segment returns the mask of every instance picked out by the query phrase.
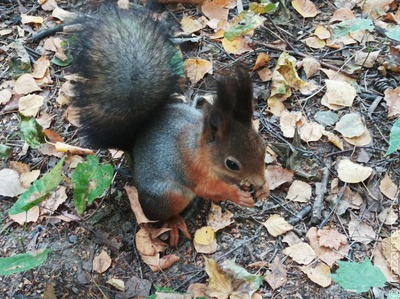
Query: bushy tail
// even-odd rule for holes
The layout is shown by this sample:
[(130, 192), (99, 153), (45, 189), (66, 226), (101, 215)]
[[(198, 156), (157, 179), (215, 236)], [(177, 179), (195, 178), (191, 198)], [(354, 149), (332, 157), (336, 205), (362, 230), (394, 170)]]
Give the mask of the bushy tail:
[(80, 118), (83, 132), (92, 146), (98, 147), (128, 149), (132, 146), (135, 138), (135, 132), (139, 129), (159, 111), (162, 104), (168, 102), (170, 95), (178, 89), (178, 77), (182, 64), (178, 51), (168, 39), (168, 29), (165, 25), (152, 19), (151, 13), (144, 9), (122, 10), (109, 6), (102, 8), (94, 14), (78, 20), (83, 25), (83, 29), (72, 44), (74, 60), (71, 70), (85, 79), (74, 84), (74, 92), (73, 105), (80, 108)]

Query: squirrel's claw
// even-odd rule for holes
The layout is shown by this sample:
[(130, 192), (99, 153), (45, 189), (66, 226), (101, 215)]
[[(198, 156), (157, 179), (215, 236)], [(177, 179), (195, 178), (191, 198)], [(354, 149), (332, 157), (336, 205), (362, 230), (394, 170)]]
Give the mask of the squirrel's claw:
[(269, 197), (270, 194), (269, 185), (267, 181), (262, 187), (257, 190), (255, 195), (256, 199), (260, 199)]
[(239, 195), (239, 200), (234, 202), (237, 203), (237, 204), (243, 207), (253, 207), (254, 205), (254, 201), (250, 192), (241, 190), (238, 191)]
[(185, 222), (184, 218), (179, 215), (175, 215), (170, 218), (164, 222), (163, 227), (167, 227), (171, 229), (169, 243), (171, 247), (177, 247), (179, 239), (179, 230), (182, 231), (182, 232), (187, 239), (192, 239), (192, 237)]

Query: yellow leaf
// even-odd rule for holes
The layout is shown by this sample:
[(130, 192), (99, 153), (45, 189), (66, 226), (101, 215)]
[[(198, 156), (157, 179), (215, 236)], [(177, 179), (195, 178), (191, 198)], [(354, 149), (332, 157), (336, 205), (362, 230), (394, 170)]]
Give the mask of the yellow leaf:
[(309, 0), (293, 0), (292, 3), (293, 8), (301, 15), (305, 18), (314, 17), (317, 15), (318, 11), (315, 5)]
[(215, 238), (215, 234), (211, 227), (207, 226), (206, 226), (199, 229), (195, 232), (194, 241), (199, 244), (202, 245), (209, 245)]

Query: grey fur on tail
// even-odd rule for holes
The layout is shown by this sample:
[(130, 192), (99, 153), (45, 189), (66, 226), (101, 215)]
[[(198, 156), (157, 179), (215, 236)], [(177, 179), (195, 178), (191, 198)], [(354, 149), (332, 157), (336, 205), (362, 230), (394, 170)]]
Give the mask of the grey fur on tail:
[(83, 81), (74, 82), (74, 96), (72, 101), (73, 105), (78, 107), (83, 133), (91, 145), (102, 148), (111, 148), (130, 149), (134, 142), (137, 130), (141, 128), (162, 110), (162, 105), (168, 103), (171, 95), (178, 90), (178, 71), (181, 61), (176, 59), (178, 51), (168, 39), (169, 28), (163, 23), (154, 20), (148, 10), (135, 8), (131, 10), (123, 10), (110, 6), (105, 6), (89, 16), (80, 18), (74, 21), (83, 25), (83, 30), (77, 34), (77, 38), (72, 42), (72, 54), (75, 59), (70, 71), (84, 77)]

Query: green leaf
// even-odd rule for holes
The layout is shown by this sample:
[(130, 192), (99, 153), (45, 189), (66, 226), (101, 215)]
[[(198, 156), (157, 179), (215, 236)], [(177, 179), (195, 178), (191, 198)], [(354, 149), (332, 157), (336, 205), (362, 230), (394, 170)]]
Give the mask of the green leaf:
[(396, 121), (391, 129), (389, 140), (389, 147), (386, 153), (385, 152), (385, 156), (387, 156), (400, 149), (400, 118), (396, 120)]
[(87, 203), (91, 204), (94, 200), (103, 194), (105, 190), (110, 187), (114, 171), (112, 165), (108, 163), (103, 164), (99, 166), (99, 159), (95, 156), (91, 155), (87, 157), (87, 161), (79, 163), (72, 176), (72, 182), (74, 186), (74, 190), (73, 195), (75, 207), (80, 215), (85, 211)]
[(251, 274), (248, 272), (242, 267), (236, 264), (234, 259), (224, 261), (221, 265), (221, 267), (228, 275), (236, 280), (238, 280), (249, 285), (249, 291), (251, 288), (251, 294), (257, 290), (260, 287), (264, 280), (264, 276), (260, 276)]
[(34, 268), (44, 263), (48, 256), (49, 250), (47, 249), (43, 249), (32, 252), (21, 254), (17, 254), (13, 256), (4, 258), (0, 258), (0, 275), (8, 275), (21, 272)]
[(74, 59), (72, 55), (69, 53), (66, 54), (67, 59), (66, 60), (62, 60), (54, 56), (50, 62), (58, 66), (64, 67), (70, 65)]
[(400, 26), (395, 26), (392, 28), (388, 28), (386, 32), (385, 31), (386, 36), (394, 40), (399, 41), (400, 41)]
[(12, 148), (8, 146), (1, 144), (0, 145), (0, 159), (3, 159), (8, 158), (12, 151)]
[(332, 279), (345, 289), (357, 292), (357, 293), (366, 292), (372, 287), (382, 287), (385, 285), (386, 279), (384, 275), (380, 269), (373, 265), (367, 257), (362, 263), (347, 262), (343, 261), (338, 261), (339, 267), (335, 274), (331, 274)]
[(342, 21), (341, 23), (337, 24), (333, 31), (333, 34), (335, 38), (339, 38), (345, 36), (351, 32), (361, 30), (367, 30), (372, 31), (374, 28), (372, 20), (368, 19), (357, 19)]
[(44, 140), (43, 128), (36, 121), (34, 117), (26, 117), (21, 114), (20, 115), (21, 120), (20, 123), (20, 128), (21, 138), (28, 143), (28, 145), (35, 149), (40, 147)]
[(8, 213), (12, 215), (28, 211), (28, 210), (37, 205), (49, 196), (51, 192), (55, 190), (61, 182), (62, 178), (62, 167), (64, 163), (65, 157), (63, 157), (51, 171), (44, 175), (41, 179), (37, 180), (32, 184), (28, 190), (23, 193), (10, 209)]

